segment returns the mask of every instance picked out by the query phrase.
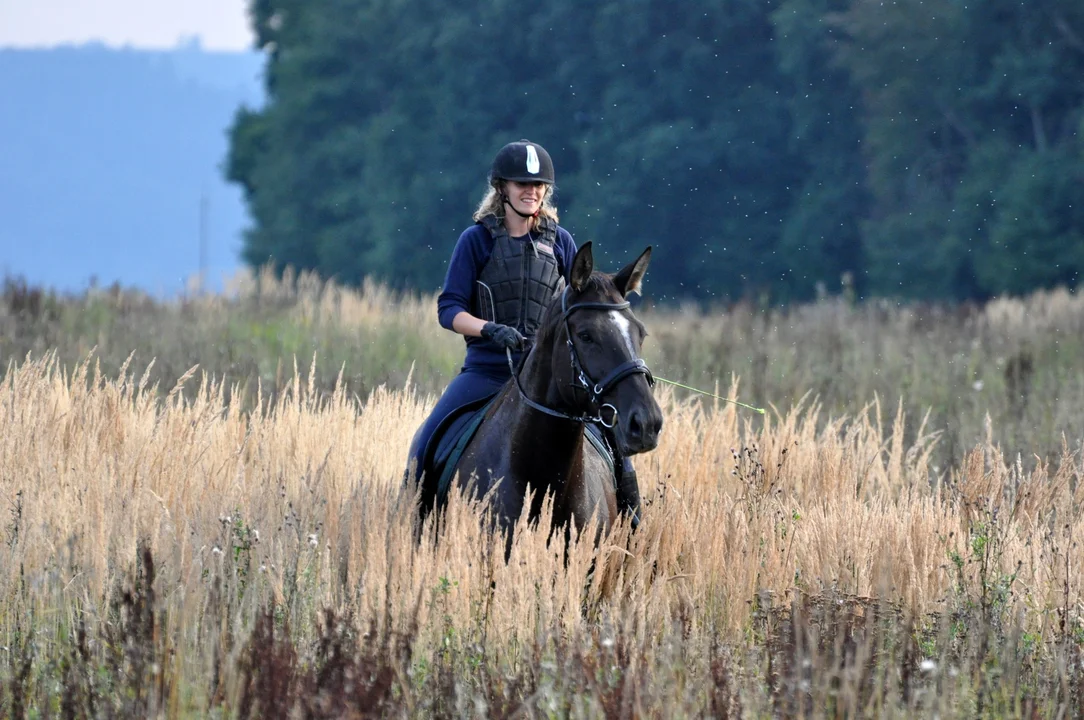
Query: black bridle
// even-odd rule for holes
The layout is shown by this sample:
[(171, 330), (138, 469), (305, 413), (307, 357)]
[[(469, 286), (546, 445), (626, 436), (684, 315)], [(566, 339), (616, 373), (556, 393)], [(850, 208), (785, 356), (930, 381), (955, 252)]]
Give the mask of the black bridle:
[[(616, 366), (600, 381), (594, 382), (580, 361), (568, 322), (569, 315), (578, 310), (622, 310), (631, 306), (628, 301), (616, 303), (596, 302), (577, 303), (567, 306), (568, 286), (561, 295), (562, 314), (558, 321), (564, 324), (566, 337), (573, 374), (574, 389), (586, 391), (588, 398), (588, 407), (593, 408), (595, 414), (572, 415), (540, 404), (528, 397), (522, 386), (518, 374), (512, 366), (511, 351), (507, 352), (509, 364), (520, 395), (526, 404), (534, 409), (549, 415), (582, 423), (598, 423), (607, 428), (615, 427), (618, 417), (618, 410), (613, 404), (601, 402), (602, 395), (629, 376), (640, 374), (646, 375), (649, 386), (654, 386), (654, 377), (643, 359), (634, 357)], [(610, 408), (611, 414), (608, 422), (602, 415), (605, 408)]]

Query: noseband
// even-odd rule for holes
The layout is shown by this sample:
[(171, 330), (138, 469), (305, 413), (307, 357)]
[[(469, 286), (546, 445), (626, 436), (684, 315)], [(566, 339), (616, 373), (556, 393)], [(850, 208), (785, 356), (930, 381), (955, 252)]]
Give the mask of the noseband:
[[(568, 322), (569, 315), (578, 310), (622, 310), (631, 306), (628, 301), (617, 303), (589, 302), (567, 305), (568, 291), (566, 286), (561, 298), (562, 314), (558, 321), (564, 324), (575, 389), (586, 391), (590, 408), (595, 408), (595, 414), (572, 415), (545, 406), (530, 399), (524, 391), (518, 375), (513, 368), (513, 375), (521, 397), (528, 406), (549, 415), (583, 423), (598, 423), (607, 428), (615, 427), (618, 417), (618, 409), (610, 403), (601, 403), (601, 396), (630, 375), (644, 374), (650, 387), (654, 385), (654, 377), (643, 359), (635, 357), (616, 366), (600, 382), (593, 381), (579, 359)], [(608, 421), (603, 416), (603, 412), (607, 407), (612, 412)], [(511, 368), (511, 354), (509, 350), (508, 359)]]

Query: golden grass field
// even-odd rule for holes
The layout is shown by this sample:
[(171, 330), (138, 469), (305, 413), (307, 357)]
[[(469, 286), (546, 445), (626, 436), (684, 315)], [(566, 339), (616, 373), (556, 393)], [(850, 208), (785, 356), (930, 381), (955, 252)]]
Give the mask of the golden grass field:
[[(656, 387), (666, 419), (659, 448), (635, 459), (646, 503), (644, 524), (632, 535), (623, 527), (599, 545), (573, 542), (567, 558), (547, 528), (519, 528), (508, 564), (471, 505), (453, 502), (443, 527), (415, 545), (411, 494), (400, 486), (408, 442), (435, 400), (441, 374), (365, 384), (348, 381), (358, 367), (327, 374), (313, 357), (279, 358), (248, 376), (217, 377), (195, 368), (162, 385), (148, 356), (102, 371), (117, 330), (69, 364), (55, 347), (5, 358), (0, 399), (0, 716), (429, 717), (1062, 717), (1080, 712), (1084, 618), (1080, 443), (1063, 430), (1080, 426), (1070, 407), (1054, 454), (1007, 453), (992, 415), (955, 461), (937, 459), (946, 430), (875, 391), (843, 413), (840, 400), (796, 393), (761, 416), (712, 398)], [(415, 330), (412, 348), (445, 343), (422, 301), (337, 290), (289, 302), (288, 315), (319, 329), (334, 319), (350, 336), (388, 339)], [(764, 319), (739, 308), (718, 317), (647, 309), (654, 368), (695, 350), (696, 336), (727, 333), (731, 343)], [(1025, 333), (1039, 333), (1024, 301), (1004, 301), (980, 311)], [(1079, 300), (1063, 293), (1056, 327), (1084, 322)], [(231, 312), (220, 298), (178, 310), (202, 317)], [(879, 343), (901, 343), (900, 316), (891, 316)], [(815, 376), (798, 351), (789, 356), (793, 374)], [(769, 396), (773, 368), (760, 370), (760, 397)], [(740, 399), (745, 381), (732, 380), (725, 394)], [(931, 324), (933, 337), (952, 330)]]

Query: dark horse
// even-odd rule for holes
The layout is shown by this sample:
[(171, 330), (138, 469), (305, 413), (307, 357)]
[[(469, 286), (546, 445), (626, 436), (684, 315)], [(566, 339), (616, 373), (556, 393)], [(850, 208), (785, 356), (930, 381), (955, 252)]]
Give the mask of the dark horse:
[[(650, 260), (651, 247), (614, 276), (594, 271), (591, 244), (586, 242), (572, 261), (569, 285), (550, 304), (530, 351), (488, 409), (484, 420), (456, 463), (459, 490), (471, 490), (475, 498), (484, 499), (498, 526), (507, 533), (507, 550), (511, 547), (512, 529), (534, 491), (528, 519), (537, 520), (546, 497), (553, 496), (553, 524), (582, 528), (595, 515), (601, 536), (617, 520), (613, 460), (604, 449), (607, 443), (622, 457), (655, 449), (664, 418), (652, 394), (653, 376), (639, 354), (646, 330), (630, 309), (627, 294), (638, 290)], [(603, 427), (605, 441), (593, 442), (585, 436), (587, 424)], [(434, 501), (434, 493), (422, 491), (422, 503)]]

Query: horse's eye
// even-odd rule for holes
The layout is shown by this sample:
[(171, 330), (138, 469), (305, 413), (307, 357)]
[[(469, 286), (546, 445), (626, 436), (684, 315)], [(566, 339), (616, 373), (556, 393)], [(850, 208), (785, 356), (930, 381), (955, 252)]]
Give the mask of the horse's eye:
[(581, 331), (577, 333), (577, 337), (582, 341), (586, 343), (593, 343), (593, 339), (588, 331)]

